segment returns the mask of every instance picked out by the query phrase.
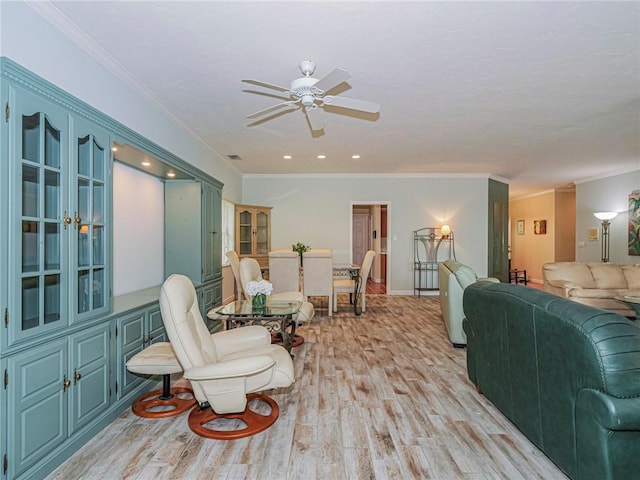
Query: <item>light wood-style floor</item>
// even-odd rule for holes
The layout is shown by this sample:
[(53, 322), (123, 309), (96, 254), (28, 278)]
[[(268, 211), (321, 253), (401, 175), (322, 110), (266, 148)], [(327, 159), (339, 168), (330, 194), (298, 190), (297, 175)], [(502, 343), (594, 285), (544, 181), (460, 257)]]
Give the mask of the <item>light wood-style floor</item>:
[(226, 442), (204, 439), (190, 432), (184, 415), (168, 419), (152, 420), (138, 418), (128, 410), (47, 478), (53, 479), (154, 479), (258, 479), (265, 480), (420, 479), (538, 479), (551, 480), (568, 478), (530, 442), (472, 386), (466, 375), (465, 350), (453, 348), (446, 337), (437, 297), (423, 297), (371, 295), (367, 299), (367, 311), (359, 317), (354, 316), (343, 294), (338, 314), (319, 316), (299, 330), (306, 342), (294, 350), (297, 381), (292, 387), (271, 393), (280, 405), (280, 417), (270, 429), (250, 438)]

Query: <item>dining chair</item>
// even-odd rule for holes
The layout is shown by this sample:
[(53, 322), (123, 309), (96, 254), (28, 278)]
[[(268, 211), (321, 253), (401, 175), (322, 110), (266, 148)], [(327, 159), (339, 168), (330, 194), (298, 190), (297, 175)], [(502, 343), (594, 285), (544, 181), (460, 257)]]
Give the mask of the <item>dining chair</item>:
[[(375, 254), (375, 251), (371, 250), (366, 252), (359, 274), (359, 279), (361, 299), (360, 303), (362, 312), (366, 311), (366, 284)], [(349, 293), (351, 298), (355, 289), (355, 279), (342, 278), (333, 280), (333, 310), (337, 312), (338, 296), (339, 293)]]
[(303, 291), (305, 296), (309, 297), (313, 296), (328, 297), (328, 315), (332, 317), (333, 291), (333, 268), (332, 251), (328, 249), (324, 249), (320, 251), (308, 251), (303, 253)]
[(269, 251), (269, 281), (273, 284), (273, 293), (292, 291), (300, 291), (300, 258), (299, 254), (291, 250), (281, 251)]
[(232, 250), (227, 252), (226, 255), (231, 267), (234, 276), (236, 289), (236, 300), (242, 300), (246, 298), (240, 276), (240, 260), (237, 252)]

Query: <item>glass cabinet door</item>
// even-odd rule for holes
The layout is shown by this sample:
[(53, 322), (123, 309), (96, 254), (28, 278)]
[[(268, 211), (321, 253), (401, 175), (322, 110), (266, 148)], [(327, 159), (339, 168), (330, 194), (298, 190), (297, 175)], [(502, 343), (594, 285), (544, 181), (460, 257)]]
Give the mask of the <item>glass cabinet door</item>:
[(253, 255), (253, 218), (252, 211), (248, 210), (244, 210), (239, 212), (237, 220), (239, 255)]
[(76, 132), (74, 143), (76, 157), (75, 174), (75, 208), (73, 212), (74, 258), (74, 277), (71, 287), (77, 293), (73, 307), (78, 319), (109, 307), (109, 277), (106, 269), (108, 246), (106, 229), (107, 221), (108, 189), (105, 183), (111, 159), (108, 135), (96, 133), (86, 133), (90, 128), (79, 128)]
[(10, 342), (67, 325), (64, 287), (67, 275), (63, 266), (66, 260), (65, 239), (64, 185), (66, 180), (64, 169), (64, 160), (68, 154), (65, 136), (68, 129), (68, 121), (65, 114), (54, 109), (43, 112), (27, 96), (18, 98), (14, 112), (16, 125), (13, 141), (14, 153), (11, 169), (18, 181), (14, 197), (14, 245), (15, 254), (12, 268), (16, 282), (10, 282), (11, 296), (16, 306), (10, 308), (11, 317)]
[(256, 240), (255, 253), (258, 254), (265, 255), (269, 253), (269, 213), (262, 211), (256, 211)]

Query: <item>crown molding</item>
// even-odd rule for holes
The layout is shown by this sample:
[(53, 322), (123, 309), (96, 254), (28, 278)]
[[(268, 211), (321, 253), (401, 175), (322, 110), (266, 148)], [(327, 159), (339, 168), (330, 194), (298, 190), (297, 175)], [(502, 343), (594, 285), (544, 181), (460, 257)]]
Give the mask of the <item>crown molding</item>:
[(399, 179), (437, 178), (461, 179), (466, 178), (479, 178), (486, 179), (493, 178), (491, 174), (485, 173), (402, 173), (398, 174), (394, 173), (378, 173), (360, 174), (336, 173), (332, 174), (328, 173), (310, 174), (260, 174), (248, 173), (243, 175), (243, 178), (271, 178), (308, 179)]

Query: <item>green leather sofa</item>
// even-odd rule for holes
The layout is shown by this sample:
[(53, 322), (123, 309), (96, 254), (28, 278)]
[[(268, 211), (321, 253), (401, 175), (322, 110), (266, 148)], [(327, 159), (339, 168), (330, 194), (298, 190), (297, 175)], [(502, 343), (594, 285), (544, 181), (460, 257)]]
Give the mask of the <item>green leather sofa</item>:
[(467, 366), (469, 378), (485, 396), (573, 480), (619, 480), (640, 478), (640, 327), (624, 317), (538, 290), (513, 284), (479, 282), (466, 287), (463, 299), (465, 318), (463, 326), (467, 336)]

